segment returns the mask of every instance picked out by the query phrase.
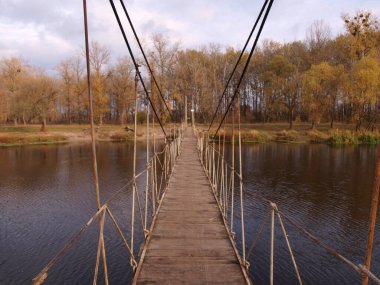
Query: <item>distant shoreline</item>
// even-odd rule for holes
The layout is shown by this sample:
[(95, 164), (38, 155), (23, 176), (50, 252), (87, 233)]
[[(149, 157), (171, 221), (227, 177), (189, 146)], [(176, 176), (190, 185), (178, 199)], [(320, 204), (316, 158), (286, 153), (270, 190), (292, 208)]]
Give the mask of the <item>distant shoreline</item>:
[[(90, 125), (48, 125), (46, 131), (40, 131), (41, 125), (22, 125), (18, 126), (4, 125), (0, 127), (0, 147), (24, 146), (29, 145), (36, 145), (49, 144), (91, 142)], [(101, 126), (96, 126), (95, 131), (96, 141), (132, 141), (134, 137), (134, 133), (132, 127), (129, 125), (128, 127), (119, 125), (105, 125)], [(146, 132), (145, 125), (138, 125), (137, 134), (137, 141), (145, 141), (146, 137)], [(158, 140), (163, 138), (162, 132), (156, 127), (154, 132)], [(150, 136), (153, 136), (153, 132), (151, 128), (150, 132), (151, 132)]]
[[(319, 143), (323, 143), (331, 145), (376, 145), (380, 138), (380, 131), (354, 131), (354, 126), (349, 124), (336, 124), (335, 128), (331, 129), (328, 124), (322, 124), (313, 129), (310, 128), (310, 124), (304, 123), (295, 123), (293, 128), (289, 129), (287, 123), (259, 123), (255, 124), (241, 124), (242, 132), (241, 134), (243, 143), (251, 143), (262, 144), (274, 142), (287, 143), (309, 143), (314, 144)], [(48, 125), (45, 132), (40, 131), (41, 125), (21, 125), (19, 126), (7, 125), (0, 126), (0, 147), (68, 143), (89, 142), (91, 139), (89, 125), (65, 125)], [(109, 125), (96, 126), (96, 137), (97, 141), (109, 141), (113, 142), (132, 141), (134, 137), (133, 126)], [(146, 124), (138, 125), (137, 132), (137, 141), (146, 141)], [(227, 142), (231, 142), (231, 125), (226, 125), (225, 130), (226, 135), (225, 138)], [(164, 137), (160, 128), (156, 124), (154, 133), (157, 139), (163, 139)], [(204, 130), (208, 129), (208, 125), (202, 125), (197, 125), (197, 130)], [(223, 127), (220, 131), (220, 139), (223, 140)], [(235, 125), (235, 141), (237, 141), (237, 128)], [(211, 129), (210, 136), (214, 135), (215, 129)], [(150, 136), (152, 137), (154, 131), (150, 128)], [(165, 127), (170, 131), (170, 124)]]

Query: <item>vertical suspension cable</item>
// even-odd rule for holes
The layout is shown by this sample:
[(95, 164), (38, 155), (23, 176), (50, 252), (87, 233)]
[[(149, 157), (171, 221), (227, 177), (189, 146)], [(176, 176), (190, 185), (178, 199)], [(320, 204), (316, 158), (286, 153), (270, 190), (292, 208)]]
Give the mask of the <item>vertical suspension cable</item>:
[(274, 225), (275, 219), (274, 221), (275, 209), (275, 204), (273, 203), (271, 203), (271, 235), (270, 254), (270, 285), (273, 285), (274, 283)]
[(233, 226), (234, 222), (234, 196), (235, 180), (234, 182), (235, 174), (235, 135), (234, 131), (235, 125), (235, 107), (232, 107), (231, 118), (232, 126), (232, 135), (231, 133), (232, 141), (231, 147), (232, 151), (231, 156), (232, 156), (231, 161), (232, 159), (231, 178), (231, 204), (230, 223), (231, 233), (234, 238)]
[[(134, 228), (135, 216), (135, 212), (136, 180), (136, 159), (137, 137), (137, 120), (138, 98), (137, 90), (138, 84), (138, 75), (139, 71), (136, 67), (135, 82), (135, 108), (134, 113), (135, 111), (134, 118), (134, 142), (133, 163), (133, 177), (132, 198), (131, 219), (131, 243), (130, 241), (132, 254), (133, 256), (134, 248)], [(132, 257), (130, 261), (132, 267)]]
[(240, 194), (241, 224), (242, 246), (242, 257), (245, 264), (246, 265), (247, 265), (246, 256), (245, 233), (245, 228), (244, 213), (243, 192), (243, 184), (242, 163), (242, 151), (241, 130), (241, 108), (240, 104), (241, 104), (240, 94), (239, 93), (238, 100), (238, 133), (239, 155), (239, 174)]
[(220, 171), (221, 153), (221, 136), (219, 132), (218, 141), (218, 151), (217, 168), (217, 178), (216, 176), (217, 193), (220, 200), (220, 193), (221, 187), (219, 186), (221, 174)]
[[(373, 242), (375, 231), (376, 225), (377, 211), (379, 202), (380, 188), (380, 146), (378, 146), (376, 156), (377, 156), (376, 165), (375, 180), (373, 188), (370, 215), (368, 234), (367, 239), (367, 243), (365, 261), (365, 269), (370, 270), (371, 261), (373, 248)], [(362, 281), (362, 285), (368, 285), (368, 276), (363, 274)]]
[[(87, 5), (86, 0), (83, 0), (84, 25), (85, 39), (86, 68), (87, 74), (87, 88), (89, 107), (89, 111), (91, 135), (92, 162), (93, 173), (93, 177), (95, 188), (96, 201), (97, 205), (97, 210), (99, 210), (101, 206), (100, 200), (99, 187), (99, 182), (97, 162), (96, 152), (95, 137), (94, 125), (93, 108), (93, 99), (91, 89), (92, 88), (91, 81), (90, 57), (89, 54), (88, 28), (87, 11)], [(99, 241), (101, 245), (102, 259), (103, 262), (104, 278), (106, 285), (108, 285), (108, 274), (105, 249), (103, 233), (102, 226), (102, 220), (103, 219), (99, 218)]]
[[(156, 208), (157, 182), (157, 163), (156, 146), (155, 127), (155, 118), (156, 117), (152, 116), (152, 122), (153, 142), (153, 162), (152, 160), (153, 168), (154, 170), (152, 180), (153, 178), (154, 184), (154, 185), (152, 189), (152, 215), (155, 215)], [(154, 72), (154, 70), (152, 67), (151, 74), (151, 80), (150, 84), (151, 88), (151, 99), (154, 105), (154, 99), (155, 101), (154, 94), (154, 87), (152, 83), (152, 76)]]
[[(146, 108), (146, 119), (147, 117), (146, 127), (146, 167), (149, 168), (149, 159), (150, 161), (149, 154), (149, 146), (150, 148), (149, 142), (150, 140), (149, 135), (149, 104), (147, 101)], [(148, 209), (148, 202), (149, 182), (149, 169), (146, 173), (146, 179), (145, 198), (145, 209), (144, 228), (145, 236), (147, 233), (147, 229)]]
[(223, 126), (223, 155), (222, 153), (223, 161), (223, 165), (222, 163), (224, 177), (223, 178), (223, 205), (224, 215), (226, 218), (226, 201), (227, 183), (227, 175), (225, 159), (225, 148), (226, 136), (225, 123)]

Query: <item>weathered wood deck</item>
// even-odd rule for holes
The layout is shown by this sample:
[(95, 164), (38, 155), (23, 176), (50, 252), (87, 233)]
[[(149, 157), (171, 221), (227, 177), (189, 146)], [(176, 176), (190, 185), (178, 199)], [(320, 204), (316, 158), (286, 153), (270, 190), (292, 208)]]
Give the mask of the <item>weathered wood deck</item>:
[(156, 220), (152, 234), (135, 275), (134, 284), (246, 284), (246, 281), (222, 219), (220, 212), (209, 183), (199, 159), (196, 148), (196, 140), (189, 127), (185, 132), (184, 140), (181, 149), (181, 154), (177, 161), (171, 180)]

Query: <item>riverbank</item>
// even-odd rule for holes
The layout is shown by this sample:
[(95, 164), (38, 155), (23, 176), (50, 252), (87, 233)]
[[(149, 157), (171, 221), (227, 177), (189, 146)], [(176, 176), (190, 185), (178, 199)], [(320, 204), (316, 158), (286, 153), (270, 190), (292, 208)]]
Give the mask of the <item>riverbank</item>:
[[(322, 124), (314, 129), (310, 129), (310, 124), (306, 124), (302, 123), (294, 125), (292, 129), (288, 129), (288, 124), (284, 123), (269, 123), (265, 124), (242, 124), (241, 129), (242, 143), (268, 143), (272, 142), (293, 143), (323, 143), (331, 145), (376, 145), (380, 139), (380, 131), (355, 131), (353, 125), (347, 124), (336, 124), (334, 128), (330, 128), (329, 124)], [(231, 141), (232, 137), (231, 125), (227, 125), (225, 129), (226, 137), (226, 141)], [(235, 140), (237, 140), (237, 130), (235, 127)], [(223, 129), (222, 128), (220, 132), (221, 137), (223, 133)], [(203, 129), (207, 129), (205, 125)]]
[[(310, 124), (300, 123), (294, 124), (293, 129), (289, 130), (287, 123), (262, 123), (260, 124), (242, 124), (242, 143), (268, 143), (272, 142), (291, 143), (323, 143), (331, 145), (376, 145), (380, 139), (380, 131), (360, 131), (356, 132), (353, 125), (347, 124), (336, 124), (332, 130), (328, 124), (322, 124), (314, 129), (310, 129)], [(5, 126), (0, 126), (0, 146), (13, 146), (43, 144), (82, 142), (89, 142), (91, 139), (89, 125), (49, 125), (46, 131), (40, 132), (40, 125), (12, 126), (7, 125)], [(95, 127), (97, 141), (126, 141), (133, 140), (134, 136), (132, 125), (125, 126), (117, 125), (104, 125)], [(146, 141), (146, 125), (138, 125), (137, 136), (138, 141)], [(156, 125), (154, 132), (157, 139), (163, 139), (162, 130)], [(231, 141), (232, 134), (230, 125), (226, 125), (226, 140)], [(207, 129), (209, 125), (197, 125), (198, 130)], [(237, 141), (237, 129), (235, 129), (235, 138)], [(154, 130), (150, 129), (150, 135), (152, 136)], [(169, 125), (164, 129), (170, 130)]]
[[(91, 140), (90, 125), (49, 125), (45, 131), (40, 131), (40, 125), (27, 125), (25, 126), (0, 126), (0, 146), (16, 146), (42, 144), (67, 143), (78, 142), (88, 142)], [(96, 126), (95, 133), (97, 141), (124, 141), (133, 140), (134, 137), (133, 126), (109, 125), (103, 125), (101, 126)], [(137, 131), (137, 138), (140, 142), (146, 140), (146, 130), (145, 126), (139, 125)], [(162, 132), (156, 125), (154, 132), (158, 140), (163, 138)], [(150, 129), (150, 135), (152, 136), (154, 130)]]

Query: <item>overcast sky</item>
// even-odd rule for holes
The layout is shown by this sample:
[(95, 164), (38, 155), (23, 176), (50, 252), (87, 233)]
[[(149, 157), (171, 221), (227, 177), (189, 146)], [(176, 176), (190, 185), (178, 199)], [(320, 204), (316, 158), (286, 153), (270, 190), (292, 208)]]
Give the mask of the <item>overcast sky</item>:
[[(211, 42), (241, 48), (254, 22), (264, 0), (158, 0), (125, 0), (126, 5), (136, 29), (141, 38), (145, 39), (144, 44), (149, 45), (148, 37), (154, 33), (161, 33), (174, 41), (179, 41), (182, 48), (196, 48)], [(78, 0), (0, 0), (0, 57), (21, 56), (32, 64), (52, 70), (63, 59), (68, 57), (83, 48), (84, 39), (82, 1)], [(315, 20), (322, 20), (331, 27), (333, 35), (343, 32), (343, 25), (340, 17), (342, 13), (352, 14), (359, 10), (370, 10), (380, 18), (380, 0), (275, 0), (262, 34), (261, 39), (269, 38), (282, 42), (304, 39), (306, 31)], [(89, 24), (90, 40), (96, 40), (108, 46), (111, 50), (114, 58), (127, 53), (121, 35), (108, 0), (88, 0)], [(115, 4), (120, 8), (119, 1), (115, 0)]]

